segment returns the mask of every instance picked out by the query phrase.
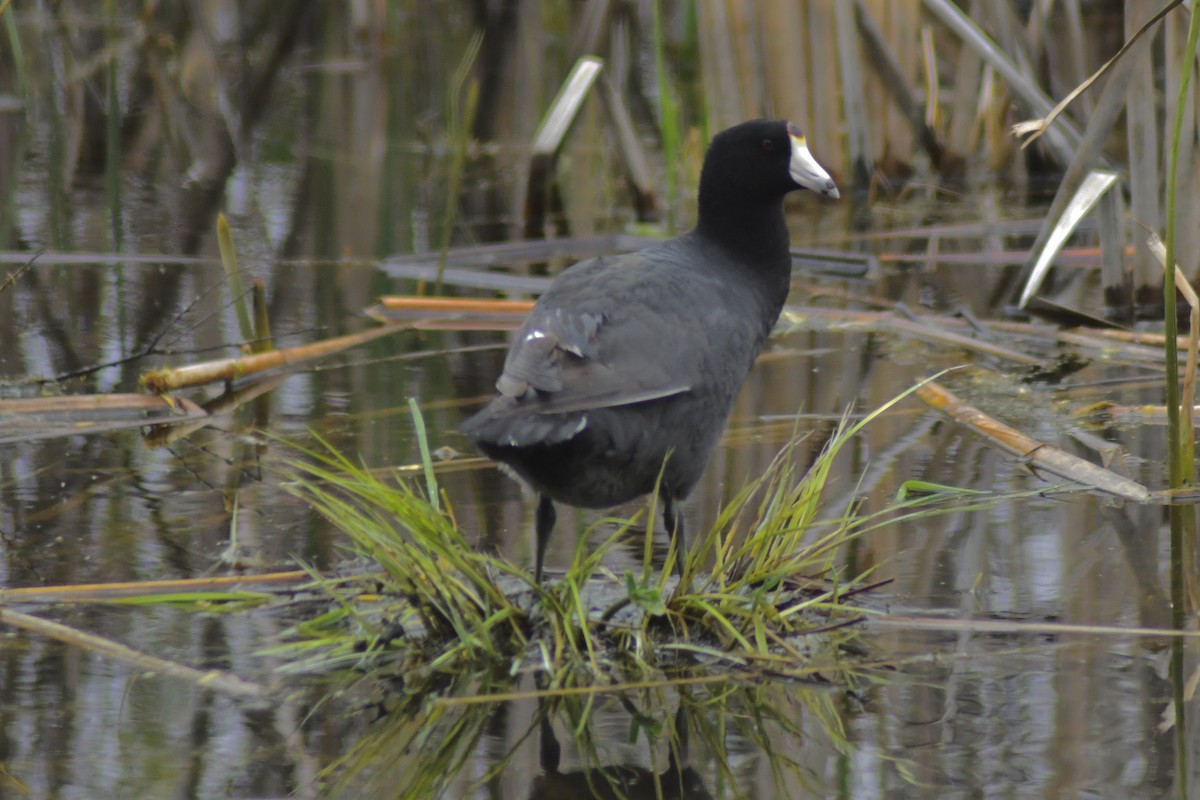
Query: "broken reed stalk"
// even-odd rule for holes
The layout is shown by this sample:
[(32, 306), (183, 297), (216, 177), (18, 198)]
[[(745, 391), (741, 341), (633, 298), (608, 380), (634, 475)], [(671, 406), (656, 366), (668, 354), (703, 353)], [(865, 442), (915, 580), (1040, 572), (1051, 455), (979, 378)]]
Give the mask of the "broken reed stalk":
[(290, 348), (240, 357), (223, 359), (175, 368), (164, 368), (144, 373), (138, 381), (145, 390), (160, 394), (183, 388), (223, 381), (227, 382), (285, 367), (292, 367), (329, 356), (407, 328), (403, 325), (387, 324), (382, 326), (357, 333)]
[(384, 296), (379, 299), (383, 309), (394, 311), (404, 311), (446, 313), (451, 312), (457, 313), (526, 314), (533, 308), (534, 302), (521, 300), (487, 299), (443, 297)]
[[(263, 397), (279, 386), (288, 376), (283, 373), (271, 377), (255, 381), (244, 387), (225, 391), (219, 396), (205, 402), (203, 409), (207, 414), (205, 418), (169, 425), (154, 424), (144, 435), (143, 442), (147, 448), (165, 447), (188, 437), (197, 430), (212, 423), (214, 418), (233, 413), (237, 408)], [(177, 403), (185, 398), (177, 396), (173, 398)]]
[(217, 217), (217, 237), (221, 261), (229, 286), (242, 339), (247, 342), (252, 341), (254, 336), (250, 313), (246, 302), (245, 293), (232, 236), (228, 222), (222, 211)]
[(0, 608), (0, 623), (58, 640), (69, 645), (94, 652), (102, 656), (121, 661), (143, 672), (155, 673), (188, 681), (194, 684), (235, 698), (257, 700), (267, 696), (267, 688), (219, 670), (201, 670), (142, 652), (115, 641), (48, 620), (9, 609)]
[(1023, 460), (1035, 474), (1042, 471), (1089, 488), (1139, 503), (1151, 502), (1151, 493), (1146, 487), (1086, 460), (1067, 453), (1058, 448), (1028, 436), (970, 405), (937, 383), (930, 380), (919, 387), (915, 393), (931, 406), (944, 413), (1007, 452)]
[(1046, 366), (1047, 362), (1040, 358), (963, 334), (935, 327), (934, 323), (944, 322), (944, 318), (935, 318), (927, 325), (919, 317), (915, 320), (901, 317), (894, 311), (881, 312), (834, 309), (785, 307), (780, 318), (783, 325), (803, 326), (812, 318), (861, 325), (874, 329), (885, 330), (897, 335), (906, 335), (922, 340), (992, 356), (1017, 364), (1029, 366)]
[[(1026, 281), (1017, 304), (1018, 309), (1024, 309), (1041, 285), (1050, 268), (1054, 258), (1078, 225), (1117, 180), (1119, 175), (1114, 171), (1096, 169), (1086, 173), (1077, 189), (1069, 193), (1067, 183), (1062, 186), (1047, 221), (1047, 225), (1040, 234), (1033, 250), (1034, 254)], [(1065, 203), (1059, 200), (1064, 198), (1068, 198)]]
[[(1073, 417), (1087, 420), (1099, 425), (1113, 424), (1135, 426), (1143, 426), (1155, 424), (1164, 425), (1166, 420), (1167, 412), (1165, 405), (1128, 405), (1105, 403), (1098, 403), (1085, 406), (1072, 412)], [(1200, 407), (1192, 406), (1192, 416), (1200, 416)]]
[(1173, 637), (1195, 640), (1200, 637), (1200, 631), (1153, 627), (1149, 626), (1097, 625), (1053, 622), (1013, 621), (1008, 620), (936, 616), (916, 614), (883, 614), (871, 617), (871, 624), (883, 628), (898, 628), (906, 631), (919, 630), (953, 632), (954, 635), (977, 634), (1030, 636), (1036, 634), (1055, 637), (1073, 635), (1088, 637), (1109, 636), (1125, 643), (1131, 637), (1158, 639)]
[[(984, 353), (1017, 363), (1047, 363), (1025, 353), (954, 332), (969, 328), (964, 320), (941, 315), (917, 315), (912, 319), (899, 316), (897, 310), (871, 311), (802, 306), (785, 308), (781, 316), (781, 324), (801, 328), (810, 325), (834, 325), (864, 330), (909, 334), (927, 341), (961, 347), (976, 352)], [(1107, 359), (1119, 360), (1133, 364), (1152, 364), (1161, 367), (1163, 335), (1158, 333), (1082, 327), (1065, 330), (1021, 322), (997, 320), (988, 322), (987, 327), (995, 332), (1027, 337), (1037, 337), (1067, 345), (1105, 351)], [(1186, 348), (1186, 338), (1180, 341)], [(855, 297), (855, 301), (861, 302), (863, 298)]]
[(264, 574), (217, 576), (202, 578), (45, 586), (0, 589), (0, 601), (7, 603), (36, 604), (55, 604), (69, 602), (88, 602), (105, 603), (136, 598), (141, 599), (161, 600), (165, 596), (202, 593), (251, 591), (251, 587), (274, 586), (292, 586), (311, 582), (314, 575), (302, 569)]
[(0, 443), (27, 441), (150, 426), (175, 426), (191, 422), (207, 425), (208, 413), (186, 398), (161, 397), (130, 393), (107, 395), (73, 395), (54, 397), (0, 400)]
[(60, 421), (65, 424), (78, 425), (84, 420), (105, 420), (135, 418), (147, 423), (155, 421), (159, 418), (196, 413), (203, 414), (202, 410), (189, 401), (180, 402), (172, 399), (130, 393), (129, 394), (69, 395), (51, 397), (0, 399), (0, 420), (7, 418), (16, 418), (43, 422)]
[(545, 238), (547, 209), (553, 194), (553, 181), (554, 167), (566, 135), (602, 69), (604, 62), (593, 56), (585, 56), (578, 61), (568, 75), (540, 125), (533, 142), (524, 210), (524, 236), (528, 239)]
[(535, 301), (444, 297), (385, 296), (380, 298), (379, 304), (366, 310), (366, 314), (377, 321), (402, 325), (421, 330), (513, 330), (520, 326), (522, 319), (533, 307)]

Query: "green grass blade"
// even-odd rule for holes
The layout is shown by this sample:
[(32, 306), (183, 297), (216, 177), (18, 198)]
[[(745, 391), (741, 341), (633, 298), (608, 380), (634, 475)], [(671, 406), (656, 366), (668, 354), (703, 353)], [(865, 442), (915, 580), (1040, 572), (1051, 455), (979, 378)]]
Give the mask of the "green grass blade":
[(426, 428), (421, 410), (415, 398), (409, 398), (408, 403), (415, 427), (427, 489), (429, 502), (434, 511), (439, 511), (439, 497), (436, 476), (434, 472), (431, 455), (428, 443)]

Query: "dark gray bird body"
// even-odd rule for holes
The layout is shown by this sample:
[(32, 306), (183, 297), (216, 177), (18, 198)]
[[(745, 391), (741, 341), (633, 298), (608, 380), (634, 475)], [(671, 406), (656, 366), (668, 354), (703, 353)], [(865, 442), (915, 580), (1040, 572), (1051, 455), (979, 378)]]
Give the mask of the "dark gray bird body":
[(701, 177), (699, 221), (694, 231), (634, 253), (588, 260), (563, 271), (537, 303), (513, 342), (497, 385), (499, 395), (461, 426), (487, 456), (507, 466), (539, 493), (537, 576), (554, 517), (553, 500), (580, 507), (603, 508), (623, 503), (653, 491), (658, 482), (668, 528), (682, 537), (681, 521), (673, 506), (694, 488), (729, 417), (735, 397), (777, 319), (789, 289), (790, 259), (782, 202), (785, 193), (804, 186), (837, 197), (832, 181), (812, 160), (797, 130), (783, 122), (757, 121), (732, 128), (713, 139)]

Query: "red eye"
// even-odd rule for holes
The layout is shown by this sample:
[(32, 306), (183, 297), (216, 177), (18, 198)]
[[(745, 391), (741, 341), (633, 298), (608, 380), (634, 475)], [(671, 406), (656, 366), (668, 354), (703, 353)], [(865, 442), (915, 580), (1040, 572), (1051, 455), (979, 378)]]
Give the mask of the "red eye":
[(774, 147), (774, 143), (769, 139), (764, 139), (762, 142), (762, 148), (765, 152), (769, 152), (773, 151)]

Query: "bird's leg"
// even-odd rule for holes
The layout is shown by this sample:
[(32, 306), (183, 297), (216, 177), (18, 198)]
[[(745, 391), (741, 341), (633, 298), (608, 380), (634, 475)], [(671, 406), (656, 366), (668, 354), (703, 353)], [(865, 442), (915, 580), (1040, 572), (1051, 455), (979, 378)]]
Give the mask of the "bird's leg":
[(663, 504), (663, 521), (668, 533), (675, 541), (677, 552), (677, 563), (680, 574), (683, 574), (684, 560), (686, 556), (683, 513), (675, 508), (674, 499), (666, 495), (662, 496)]
[(553, 730), (551, 722), (551, 711), (548, 702), (544, 697), (537, 700), (539, 720), (539, 764), (544, 771), (552, 774), (558, 772), (561, 758), (561, 748)]
[(552, 501), (547, 495), (540, 495), (535, 516), (536, 541), (535, 548), (535, 581), (537, 585), (541, 586), (544, 555), (553, 529), (556, 521), (556, 512)]

